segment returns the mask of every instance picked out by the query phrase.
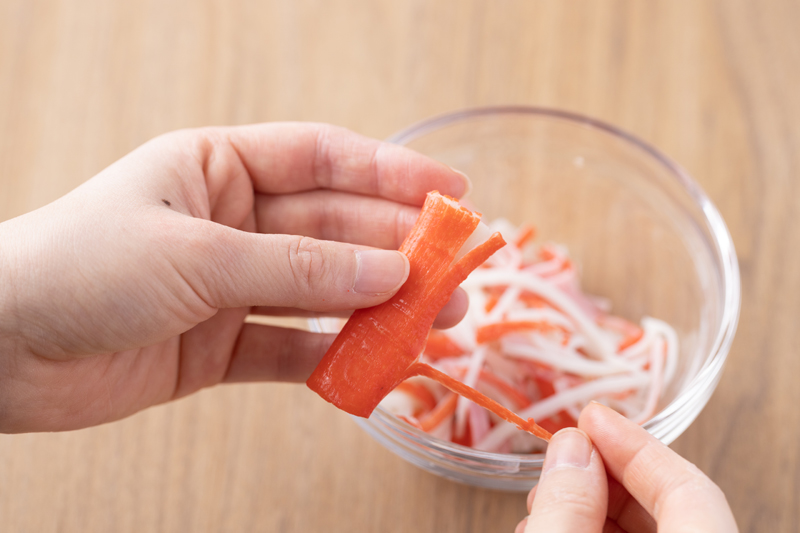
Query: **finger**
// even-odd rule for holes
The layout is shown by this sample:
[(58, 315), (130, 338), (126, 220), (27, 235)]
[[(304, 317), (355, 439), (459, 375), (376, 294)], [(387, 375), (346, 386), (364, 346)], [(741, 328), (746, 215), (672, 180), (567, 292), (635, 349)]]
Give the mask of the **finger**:
[(236, 344), (224, 382), (255, 382), (260, 381), (305, 382), (313, 371), (335, 338), (334, 334), (322, 334), (287, 328), (275, 327), (249, 323), (243, 326)]
[(222, 381), (228, 370), (233, 351), (247, 313), (247, 308), (237, 308), (235, 309), (221, 309), (208, 319), (198, 324), (178, 337), (178, 348), (179, 355), (176, 376), (173, 382), (174, 386), (171, 399), (178, 399), (203, 388), (215, 385)]
[(535, 496), (538, 487), (537, 483), (531, 490), (528, 494), (526, 504), (527, 502), (527, 508), (529, 513), (530, 513)]
[(660, 532), (686, 531), (729, 532), (737, 530), (731, 511), (721, 490), (693, 465), (675, 453), (639, 426), (606, 407), (593, 402), (582, 411), (578, 426), (589, 434), (603, 458), (609, 473), (623, 484), (625, 488), (656, 521)]
[[(607, 518), (601, 533), (628, 533), (628, 531), (622, 528), (615, 522)], [(639, 531), (635, 530), (629, 530), (633, 533), (640, 533)]]
[[(602, 533), (613, 533), (619, 531), (629, 531), (639, 533), (647, 533), (656, 531), (655, 521), (627, 491), (619, 482), (609, 477), (607, 480), (608, 492), (607, 520)], [(539, 485), (535, 485), (529, 493), (527, 499), (527, 508), (530, 512)]]
[(392, 296), (407, 278), (409, 270), (408, 260), (401, 252), (381, 250), (296, 236), (258, 234), (240, 231), (205, 220), (188, 218), (169, 230), (180, 234), (167, 237), (167, 242), (178, 243), (167, 250), (182, 279), (199, 299), (212, 308), (228, 308), (262, 306), (288, 307), (322, 312), (355, 309), (377, 305)]
[(406, 148), (362, 136), (343, 128), (322, 124), (300, 123), (272, 123), (231, 128), (202, 130), (211, 140), (210, 146), (227, 149), (217, 136), (221, 133), (236, 153), (252, 179), (257, 193), (282, 194), (323, 188), (381, 197), (413, 205), (422, 205), (427, 192), (434, 189), (459, 198), (469, 190), (469, 181), (464, 175), (439, 162)]
[(433, 327), (439, 329), (446, 329), (457, 325), (465, 316), (469, 306), (469, 299), (466, 291), (459, 287), (452, 294), (446, 305), (441, 310), (434, 322)]
[(418, 208), (378, 198), (328, 191), (314, 191), (302, 193), (281, 195), (257, 195), (255, 203), (258, 231), (264, 233), (303, 235), (318, 239), (352, 243), (387, 249), (398, 249), (413, 226), (419, 214)]
[(601, 532), (606, 518), (607, 504), (607, 493), (606, 476), (601, 457), (584, 432), (574, 428), (568, 428), (558, 432), (549, 443), (542, 473), (525, 530), (526, 533), (542, 531), (553, 532)]
[[(630, 494), (622, 485), (610, 476), (608, 479), (608, 489), (609, 491), (607, 517), (617, 525), (619, 530), (640, 533), (655, 533), (657, 529), (657, 524), (650, 514)], [(609, 531), (618, 531), (612, 527), (606, 526), (610, 527)]]
[[(452, 294), (450, 299), (440, 312), (434, 322), (433, 327), (437, 329), (446, 329), (454, 326), (460, 322), (465, 316), (468, 306), (468, 297), (465, 291), (460, 287)], [(294, 308), (272, 307), (265, 307), (259, 306), (251, 309), (251, 314), (267, 316), (284, 316), (313, 318), (322, 317), (327, 317), (348, 318), (352, 313), (352, 311), (345, 311), (329, 313), (323, 313), (315, 312)]]

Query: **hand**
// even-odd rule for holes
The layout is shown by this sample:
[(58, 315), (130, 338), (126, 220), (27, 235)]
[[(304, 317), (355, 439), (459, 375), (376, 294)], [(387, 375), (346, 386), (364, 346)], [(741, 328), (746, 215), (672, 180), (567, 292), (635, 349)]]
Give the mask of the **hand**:
[[(179, 131), (156, 138), (124, 157), (63, 198), (43, 208), (0, 225), (0, 432), (68, 430), (103, 423), (221, 382), (266, 380), (305, 381), (334, 337), (243, 322), (248, 313), (300, 315), (323, 314), (346, 315), (349, 310), (376, 305), (390, 298), (408, 277), (408, 260), (396, 249), (410, 229), (429, 189), (460, 197), (469, 187), (468, 179), (448, 167), (406, 149), (366, 138), (340, 128), (307, 124), (268, 124), (252, 126)], [(454, 325), (466, 311), (466, 295), (457, 292), (438, 319), (439, 326)]]
[(721, 490), (695, 466), (679, 456), (636, 424), (626, 419), (614, 411), (597, 403), (592, 403), (582, 411), (578, 424), (579, 429), (569, 428), (557, 433), (549, 445), (540, 482), (530, 493), (528, 499), (529, 516), (517, 526), (516, 532), (622, 532), (633, 533), (648, 532), (671, 533), (680, 531), (732, 533), (738, 531), (732, 513)]

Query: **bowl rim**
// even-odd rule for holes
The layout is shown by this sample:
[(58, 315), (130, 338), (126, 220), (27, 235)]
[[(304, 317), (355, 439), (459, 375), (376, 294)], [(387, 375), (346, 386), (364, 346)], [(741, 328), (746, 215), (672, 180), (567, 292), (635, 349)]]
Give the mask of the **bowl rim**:
[[(738, 262), (732, 237), (720, 213), (702, 189), (683, 168), (662, 152), (639, 138), (619, 128), (602, 121), (569, 111), (543, 107), (514, 105), (502, 106), (475, 107), (437, 115), (417, 122), (389, 136), (385, 142), (403, 145), (414, 139), (456, 123), (483, 116), (518, 115), (532, 115), (553, 118), (594, 129), (617, 138), (642, 151), (668, 170), (670, 175), (690, 197), (702, 213), (720, 269), (719, 273), (722, 283), (722, 314), (708, 358), (686, 386), (672, 401), (642, 426), (648, 430), (670, 415), (677, 411), (708, 386), (708, 382), (719, 379), (737, 328), (741, 302), (741, 286)], [(441, 452), (480, 459), (493, 463), (513, 462), (522, 466), (541, 466), (545, 453), (527, 454), (486, 452), (435, 438), (396, 418), (379, 406), (371, 418), (392, 426), (420, 444), (425, 444)], [(672, 440), (662, 438), (668, 445)]]

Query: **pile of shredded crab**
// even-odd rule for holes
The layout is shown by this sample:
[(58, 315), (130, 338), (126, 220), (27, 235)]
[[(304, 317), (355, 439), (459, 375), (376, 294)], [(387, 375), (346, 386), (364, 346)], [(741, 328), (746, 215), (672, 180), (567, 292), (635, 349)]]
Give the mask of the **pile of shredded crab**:
[[(674, 328), (659, 319), (644, 317), (639, 325), (611, 314), (608, 300), (582, 293), (576, 268), (562, 245), (534, 242), (535, 231), (530, 227), (516, 227), (504, 220), (497, 220), (487, 227), (487, 232), (499, 231), (510, 244), (500, 250), (461, 284), (471, 298), (468, 314), (460, 324), (448, 330), (432, 330), (421, 360), (474, 388), (523, 417), (535, 419), (539, 425), (553, 433), (566, 426), (575, 426), (581, 409), (593, 399), (611, 407), (638, 423), (644, 423), (654, 414), (663, 390), (674, 376), (677, 365), (678, 341)], [(438, 438), (486, 451), (509, 453), (529, 453), (541, 451), (546, 444), (426, 377), (414, 377), (403, 382), (381, 402), (383, 408), (414, 426)]]

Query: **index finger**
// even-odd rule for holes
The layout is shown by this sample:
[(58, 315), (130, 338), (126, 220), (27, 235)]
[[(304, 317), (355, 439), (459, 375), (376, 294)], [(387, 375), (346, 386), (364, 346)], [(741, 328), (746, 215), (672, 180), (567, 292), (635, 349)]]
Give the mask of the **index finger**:
[(406, 148), (362, 136), (346, 129), (326, 124), (304, 123), (268, 123), (226, 129), (227, 136), (253, 181), (255, 190), (260, 193), (281, 194), (320, 189), (328, 189), (381, 197), (412, 205), (422, 205), (427, 192), (434, 190), (458, 198), (467, 193), (470, 186), (466, 176), (444, 164)]
[(731, 511), (721, 490), (695, 466), (678, 455), (639, 426), (609, 408), (593, 402), (583, 410), (577, 426), (587, 433), (602, 456), (608, 472), (624, 486), (628, 491), (658, 523), (658, 531), (667, 533), (687, 530), (710, 532), (736, 532), (737, 528)]

